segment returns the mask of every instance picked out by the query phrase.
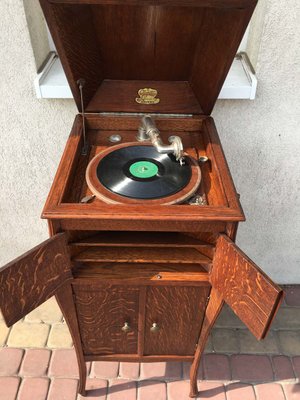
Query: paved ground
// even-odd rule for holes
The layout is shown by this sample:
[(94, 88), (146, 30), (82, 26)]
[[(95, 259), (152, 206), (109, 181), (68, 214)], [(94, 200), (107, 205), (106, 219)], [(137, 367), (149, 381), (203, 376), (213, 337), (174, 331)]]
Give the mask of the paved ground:
[[(207, 346), (205, 355), (199, 372), (200, 398), (214, 400), (300, 400), (300, 285), (286, 287), (286, 297), (267, 339), (258, 343), (229, 309), (225, 307), (217, 322)], [(0, 320), (0, 396), (0, 400), (78, 400), (83, 398), (77, 395), (77, 366), (71, 338), (61, 313), (54, 299), (50, 300), (27, 316), (25, 320), (14, 325), (10, 330), (6, 328), (4, 322)], [(188, 399), (189, 386), (188, 379), (189, 365), (185, 363), (160, 363), (144, 364), (95, 362), (88, 365), (89, 376), (88, 383), (88, 399), (107, 400), (183, 400)]]

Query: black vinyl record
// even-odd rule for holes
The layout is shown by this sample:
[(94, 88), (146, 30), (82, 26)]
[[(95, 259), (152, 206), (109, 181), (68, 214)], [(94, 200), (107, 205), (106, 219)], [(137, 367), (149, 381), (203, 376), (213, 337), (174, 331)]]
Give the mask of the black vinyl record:
[(191, 166), (187, 163), (181, 166), (172, 154), (159, 154), (153, 146), (138, 145), (121, 148), (111, 152), (102, 159), (97, 167), (97, 176), (101, 184), (112, 192), (126, 197), (138, 199), (157, 199), (172, 195), (183, 189), (189, 182), (191, 178)]

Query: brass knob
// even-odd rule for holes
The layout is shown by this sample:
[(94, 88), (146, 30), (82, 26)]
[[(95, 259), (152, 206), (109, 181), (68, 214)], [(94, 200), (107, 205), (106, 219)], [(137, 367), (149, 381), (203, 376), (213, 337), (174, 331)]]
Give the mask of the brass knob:
[(152, 324), (152, 327), (150, 329), (151, 332), (155, 332), (154, 333), (159, 331), (160, 329), (159, 325), (155, 322)]
[(125, 322), (123, 327), (121, 328), (123, 332), (127, 333), (128, 332), (132, 329), (131, 328), (129, 324), (129, 322)]

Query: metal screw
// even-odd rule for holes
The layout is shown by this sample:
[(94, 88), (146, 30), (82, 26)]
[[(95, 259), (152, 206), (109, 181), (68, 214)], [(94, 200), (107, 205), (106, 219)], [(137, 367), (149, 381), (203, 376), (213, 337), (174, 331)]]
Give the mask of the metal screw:
[(200, 156), (199, 158), (199, 162), (204, 163), (205, 163), (209, 160), (207, 156)]
[(121, 135), (117, 134), (114, 134), (109, 137), (109, 141), (112, 143), (117, 143), (121, 141), (122, 139)]

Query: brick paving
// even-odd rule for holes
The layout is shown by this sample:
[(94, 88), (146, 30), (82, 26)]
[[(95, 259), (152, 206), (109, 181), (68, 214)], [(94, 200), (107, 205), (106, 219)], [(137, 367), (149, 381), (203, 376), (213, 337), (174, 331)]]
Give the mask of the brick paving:
[[(98, 362), (88, 363), (87, 397), (77, 396), (78, 372), (75, 354), (69, 332), (54, 297), (36, 310), (32, 312), (22, 321), (8, 329), (0, 317), (0, 400), (95, 400), (182, 400), (189, 399), (189, 363), (150, 363), (140, 364), (136, 363)], [(285, 300), (266, 340), (261, 342), (256, 341), (228, 307), (224, 307), (206, 347), (204, 356), (201, 362), (198, 376), (200, 393), (198, 398), (213, 400), (300, 400), (300, 285), (285, 287), (286, 295)]]

